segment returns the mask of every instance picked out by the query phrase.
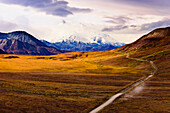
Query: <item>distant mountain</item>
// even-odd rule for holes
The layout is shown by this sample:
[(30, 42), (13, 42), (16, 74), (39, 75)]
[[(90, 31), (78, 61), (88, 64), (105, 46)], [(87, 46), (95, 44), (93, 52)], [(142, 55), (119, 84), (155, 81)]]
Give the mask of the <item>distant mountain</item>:
[(119, 49), (119, 50), (128, 52), (129, 51), (139, 51), (146, 50), (144, 51), (159, 47), (159, 50), (161, 46), (163, 48), (166, 49), (166, 48), (170, 43), (170, 27), (166, 27), (168, 28), (162, 28), (156, 29), (145, 35), (140, 38), (134, 42), (130, 44), (125, 45), (117, 49)]
[[(87, 39), (85, 42), (81, 41), (81, 38), (77, 36), (73, 36), (73, 35), (71, 36), (67, 39), (64, 40), (60, 42), (51, 43), (47, 41), (43, 40), (41, 41), (44, 43), (49, 46), (55, 47), (62, 50), (71, 51), (73, 52), (78, 51), (102, 51), (114, 49), (119, 47), (123, 45), (124, 45), (124, 43), (120, 43), (115, 41), (114, 39), (109, 37), (109, 35), (97, 36), (94, 37), (87, 41)], [(110, 38), (110, 42), (109, 40)]]
[(43, 43), (39, 40), (37, 39), (33, 36), (24, 31), (14, 31), (16, 32), (6, 33), (0, 33), (0, 49), (1, 49), (7, 53), (12, 54), (19, 54), (36, 55), (50, 55), (57, 54), (62, 52), (64, 52), (60, 50), (53, 47), (50, 47)]
[[(90, 41), (92, 43), (97, 43), (101, 44), (99, 43), (106, 44), (113, 44), (113, 46), (116, 42), (117, 44), (117, 41), (109, 35), (105, 34), (99, 34), (99, 35), (92, 37)], [(119, 44), (120, 44), (120, 43), (119, 42)]]
[(68, 41), (67, 40), (72, 42), (77, 41), (77, 42), (81, 41), (79, 42), (90, 43), (96, 43), (101, 44), (99, 43), (106, 44), (113, 44), (117, 42), (114, 38), (107, 34), (97, 34), (99, 35), (88, 37), (84, 37), (76, 35), (72, 35), (65, 39), (64, 40), (64, 41)]
[(0, 54), (7, 54), (2, 50), (0, 49)]

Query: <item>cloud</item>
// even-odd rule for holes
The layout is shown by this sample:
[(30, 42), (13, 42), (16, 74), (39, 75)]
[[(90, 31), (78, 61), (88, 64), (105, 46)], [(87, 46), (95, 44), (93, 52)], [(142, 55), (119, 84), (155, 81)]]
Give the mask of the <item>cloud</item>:
[(127, 3), (133, 5), (135, 5), (133, 4), (140, 6), (138, 5), (146, 6), (159, 7), (169, 7), (170, 5), (170, 4), (169, 0), (121, 0), (118, 2)]
[(130, 25), (130, 27), (135, 28), (138, 26), (136, 25)]
[[(129, 25), (122, 25), (124, 24), (115, 26), (107, 27), (103, 28), (102, 31), (103, 32), (111, 32), (116, 31), (121, 31), (122, 32), (120, 33), (124, 33), (128, 34), (127, 33), (133, 34), (140, 33), (138, 34), (143, 33), (144, 33), (144, 32), (153, 30), (157, 28), (165, 27), (169, 27), (170, 25), (170, 19), (166, 18), (161, 20), (160, 20), (156, 22), (147, 23), (140, 25), (133, 25), (135, 24)], [(120, 30), (125, 30), (123, 31)]]
[(140, 31), (145, 31), (152, 30), (159, 27), (165, 27), (170, 26), (170, 19), (164, 19), (156, 22), (148, 23), (141, 25)]
[(0, 31), (9, 31), (14, 29), (17, 28), (17, 25), (13, 23), (7, 21), (1, 20), (0, 21)]
[(84, 13), (91, 12), (92, 10), (88, 8), (81, 8), (71, 7), (67, 5), (70, 4), (66, 1), (50, 0), (0, 0), (1, 3), (9, 4), (22, 5), (20, 6), (31, 7), (37, 9), (38, 11), (42, 11), (46, 13), (47, 14), (58, 16), (65, 17), (69, 15), (74, 15), (72, 14), (77, 13), (81, 12)]
[(116, 17), (105, 17), (106, 19), (110, 19), (104, 22), (106, 22), (116, 24), (124, 24), (128, 22), (129, 20), (133, 20), (132, 19), (126, 16), (120, 16)]
[(119, 16), (115, 17), (105, 17), (106, 19), (110, 19), (104, 22), (115, 24), (115, 26), (107, 27), (103, 28), (102, 31), (105, 32), (110, 32), (118, 30), (122, 30), (127, 28), (130, 27), (126, 25), (129, 20), (133, 20), (132, 19), (126, 16)]
[(110, 32), (118, 30), (122, 30), (128, 28), (128, 26), (126, 25), (118, 25), (116, 26), (103, 28), (102, 31), (105, 32)]
[[(119, 3), (128, 5), (136, 8), (136, 12), (137, 11), (140, 11), (136, 13), (142, 13), (146, 14), (148, 13), (155, 14), (164, 15), (168, 15), (170, 14), (169, 9), (170, 11), (170, 1), (168, 0), (117, 0), (119, 1), (113, 0), (109, 0), (112, 1), (119, 2)], [(141, 7), (148, 10), (146, 13), (144, 10), (140, 10), (142, 11), (138, 10), (137, 10), (138, 8), (142, 8)], [(134, 11), (135, 13), (135, 10)]]

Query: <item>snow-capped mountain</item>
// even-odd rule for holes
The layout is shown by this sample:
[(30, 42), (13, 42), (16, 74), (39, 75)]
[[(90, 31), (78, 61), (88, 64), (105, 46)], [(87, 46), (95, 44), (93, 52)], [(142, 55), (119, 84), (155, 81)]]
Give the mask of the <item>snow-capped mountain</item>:
[[(14, 31), (16, 32), (4, 33), (0, 33), (0, 52), (2, 53), (6, 52), (4, 53), (13, 54), (19, 54), (36, 55), (52, 55), (61, 53), (64, 52), (54, 47), (50, 47), (43, 43), (39, 40), (30, 34), (24, 31)], [(2, 52), (3, 51), (5, 52)]]
[(78, 36), (72, 35), (69, 37), (59, 42), (51, 43), (44, 40), (42, 40), (42, 42), (49, 46), (55, 47), (62, 50), (71, 51), (102, 51), (114, 49), (119, 47), (123, 45), (124, 45), (124, 43), (120, 43), (116, 41), (116, 40), (112, 38), (108, 35), (104, 34), (105, 35), (101, 35), (95, 36), (91, 38), (86, 38)]
[(98, 43), (101, 44), (99, 43), (108, 44), (112, 44), (118, 42), (113, 38), (109, 36), (111, 35), (104, 34), (100, 34), (91, 38), (91, 43)]
[(78, 41), (86, 43), (91, 43), (106, 44), (113, 44), (119, 42), (113, 38), (109, 35), (105, 34), (99, 34), (99, 35), (88, 37), (88, 38), (76, 35), (72, 35), (67, 38), (67, 37), (63, 40), (67, 42), (69, 42), (67, 41), (73, 42), (75, 41), (80, 42)]

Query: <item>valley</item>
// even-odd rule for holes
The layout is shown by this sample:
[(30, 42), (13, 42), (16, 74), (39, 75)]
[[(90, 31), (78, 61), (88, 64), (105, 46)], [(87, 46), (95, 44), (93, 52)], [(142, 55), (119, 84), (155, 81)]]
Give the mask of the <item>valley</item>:
[[(154, 73), (154, 76), (149, 79), (142, 84), (143, 88), (137, 93), (133, 93), (135, 89), (129, 91), (111, 104), (98, 112), (108, 113), (113, 112), (113, 113), (132, 112), (162, 112), (168, 113), (170, 108), (169, 107), (170, 100), (169, 89), (170, 82), (169, 73), (169, 54), (169, 37), (170, 35), (169, 28), (161, 28), (153, 31), (131, 44), (125, 45), (119, 48), (107, 51), (98, 51), (76, 52), (71, 52), (48, 56), (28, 55), (6, 54), (0, 54), (0, 105), (1, 107), (0, 112), (51, 112), (55, 111), (58, 112), (81, 113), (79, 112), (85, 113), (89, 112), (100, 105), (114, 95), (126, 88), (130, 85)], [(159, 70), (155, 73), (153, 70), (153, 62)]]
[[(55, 56), (46, 56), (45, 59), (36, 59), (40, 57), (38, 56), (13, 55), (19, 58), (12, 57), (8, 57), (12, 55), (1, 55), (0, 61), (1, 61), (0, 65), (1, 67), (0, 78), (1, 84), (0, 82), (1, 112), (18, 112), (25, 111), (32, 112), (30, 111), (39, 112), (50, 112), (54, 111), (61, 112), (82, 112), (86, 113), (101, 103), (112, 95), (133, 82), (143, 77), (143, 74), (138, 74), (142, 72), (147, 74), (147, 71), (143, 71), (139, 69), (134, 70), (132, 67), (124, 66), (127, 64), (106, 64), (106, 65), (97, 63), (101, 58), (102, 62), (109, 59), (120, 58), (128, 61), (125, 55), (115, 53), (111, 52), (91, 52), (84, 53), (81, 57), (75, 58), (70, 58), (71, 54), (75, 55), (74, 53), (67, 53)], [(64, 58), (68, 57), (71, 59), (64, 61), (50, 59), (50, 57), (60, 58), (60, 60), (62, 56)], [(81, 53), (76, 53), (77, 57)], [(16, 109), (18, 105), (20, 109)], [(88, 53), (88, 58), (86, 57)], [(92, 55), (95, 53), (95, 56)], [(136, 62), (133, 64), (136, 65)], [(5, 62), (5, 64), (2, 63)]]
[(0, 0), (0, 91), (0, 113), (170, 113), (170, 10), (170, 0)]

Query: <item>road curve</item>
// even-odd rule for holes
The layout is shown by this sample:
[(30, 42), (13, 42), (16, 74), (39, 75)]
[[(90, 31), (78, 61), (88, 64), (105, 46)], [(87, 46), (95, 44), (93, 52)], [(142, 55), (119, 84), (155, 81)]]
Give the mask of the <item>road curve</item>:
[(153, 62), (154, 61), (150, 61), (136, 58), (132, 58), (128, 55), (130, 54), (126, 54), (126, 58), (135, 60), (140, 61), (146, 62), (150, 62), (150, 63), (154, 70), (151, 74), (152, 75), (146, 76), (148, 77), (143, 78), (136, 82), (128, 86), (124, 89), (118, 93), (114, 95), (108, 100), (102, 104), (98, 107), (94, 109), (91, 111), (89, 112), (92, 113), (97, 113), (98, 112), (107, 106), (112, 103), (118, 98), (125, 94), (126, 93), (130, 90), (134, 88), (139, 85), (153, 76), (154, 76), (157, 71), (157, 68)]

